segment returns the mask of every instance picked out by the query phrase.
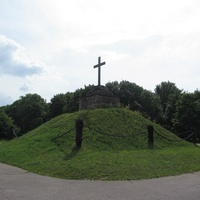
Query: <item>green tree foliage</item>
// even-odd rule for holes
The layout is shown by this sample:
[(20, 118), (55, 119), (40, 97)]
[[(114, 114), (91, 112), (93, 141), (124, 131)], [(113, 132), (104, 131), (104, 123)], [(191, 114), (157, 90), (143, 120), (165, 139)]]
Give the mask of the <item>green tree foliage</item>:
[(120, 97), (120, 83), (119, 85), (118, 81), (113, 81), (115, 82), (110, 82), (106, 83), (106, 87), (115, 95), (119, 97)]
[(16, 101), (10, 106), (8, 108), (6, 112), (13, 119), (15, 124), (19, 127), (20, 127), (22, 134), (23, 134), (35, 128), (43, 123), (47, 120), (48, 109), (48, 105), (44, 99), (42, 98), (37, 94), (27, 94), (24, 96), (20, 97), (20, 99)]
[(70, 113), (74, 112), (78, 110), (78, 104), (76, 96), (78, 94), (75, 92), (69, 92), (65, 94), (65, 95), (67, 99), (67, 101), (63, 108), (62, 112), (65, 113)]
[(64, 106), (66, 106), (68, 101), (67, 96), (68, 95), (62, 94), (56, 94), (58, 95), (54, 95), (54, 97), (50, 100), (51, 102), (49, 106), (49, 117), (52, 118), (57, 116), (63, 113)]
[(181, 90), (177, 88), (175, 84), (168, 81), (169, 82), (163, 82), (160, 84), (156, 86), (155, 91), (156, 94), (160, 99), (161, 104), (163, 113), (162, 121), (160, 121), (161, 125), (168, 129), (172, 129), (172, 121), (171, 121), (176, 110), (176, 103), (177, 101), (180, 97), (182, 91)]
[(142, 110), (141, 108), (141, 113), (145, 116), (159, 123), (163, 121), (163, 114), (161, 105), (160, 100), (156, 94), (146, 90), (143, 90), (140, 97), (141, 104)]
[(4, 112), (0, 110), (0, 139), (12, 139), (15, 135), (13, 134), (17, 134), (18, 130), (13, 123), (13, 120)]
[(142, 91), (143, 93), (143, 88), (139, 86), (134, 83), (131, 83), (127, 81), (124, 81), (120, 82), (120, 99), (123, 106), (127, 106), (132, 110), (139, 110), (141, 109), (140, 98)]
[[(166, 128), (175, 132), (179, 132), (191, 130), (192, 131), (199, 129), (200, 123), (199, 119), (200, 113), (200, 93), (198, 90), (193, 93), (183, 93), (182, 90), (178, 89), (174, 83), (169, 82), (161, 82), (161, 84), (157, 85), (154, 92), (148, 91), (137, 85), (128, 81), (114, 81), (106, 84), (106, 87), (113, 93), (120, 98), (121, 105), (135, 111), (139, 111), (144, 116), (152, 120), (157, 122)], [(79, 89), (74, 92), (68, 92), (64, 94), (56, 94), (48, 105), (45, 100), (36, 94), (28, 94), (21, 97), (11, 105), (0, 108), (1, 112), (6, 112), (1, 117), (1, 134), (5, 135), (9, 132), (7, 127), (11, 127), (14, 124), (21, 128), (22, 134), (37, 127), (46, 121), (63, 113), (69, 113), (78, 111), (79, 107), (79, 99), (86, 96), (87, 92), (95, 85), (89, 85)], [(4, 123), (10, 124), (8, 126)], [(13, 121), (12, 123), (11, 117)]]
[(110, 82), (106, 84), (106, 87), (112, 91), (115, 95), (119, 97), (121, 102), (122, 106), (127, 107), (132, 110), (135, 110), (141, 112), (144, 116), (156, 121), (161, 121), (162, 115), (162, 111), (160, 101), (157, 95), (149, 91), (145, 90), (141, 87), (133, 83), (127, 81), (123, 81), (119, 83), (116, 81), (114, 82)]
[(121, 81), (119, 84), (116, 80), (115, 82), (109, 83), (106, 84), (106, 87), (112, 92), (120, 98), (120, 103), (121, 101), (122, 106), (127, 107), (128, 107), (132, 110), (138, 110), (141, 108), (140, 101), (140, 96), (143, 90), (143, 88), (139, 86), (134, 83), (132, 83), (128, 81)]
[(79, 107), (79, 98), (82, 94), (83, 93), (83, 89), (79, 89), (74, 92), (68, 92), (65, 94), (58, 94), (54, 96), (51, 100), (50, 104), (49, 105), (49, 117), (50, 119), (64, 113), (69, 113), (73, 112), (78, 111)]
[(184, 93), (182, 94), (180, 99), (177, 101), (176, 108), (176, 112), (173, 119), (173, 124), (176, 131), (176, 132), (191, 131), (199, 131), (200, 129), (200, 92), (198, 91), (193, 92), (195, 93)]
[(168, 108), (169, 104), (170, 101), (169, 101), (173, 94), (174, 95), (179, 94), (180, 96), (181, 90), (178, 89), (174, 83), (167, 81), (169, 82), (162, 82), (161, 84), (157, 85), (155, 89), (155, 93), (159, 96), (161, 103), (164, 114)]

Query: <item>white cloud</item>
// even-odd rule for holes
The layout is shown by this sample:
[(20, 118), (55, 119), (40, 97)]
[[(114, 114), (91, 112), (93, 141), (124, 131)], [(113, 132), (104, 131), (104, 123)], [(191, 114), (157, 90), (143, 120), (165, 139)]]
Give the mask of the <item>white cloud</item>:
[[(101, 56), (103, 61), (106, 61), (106, 65), (102, 67), (102, 85), (109, 81), (115, 81), (128, 80), (144, 87), (144, 88), (153, 90), (156, 84), (168, 80), (174, 82), (182, 89), (192, 91), (199, 87), (200, 83), (199, 59), (200, 47), (200, 40), (199, 36), (200, 30), (200, 2), (197, 0), (170, 0), (166, 1), (154, 0), (150, 1), (146, 0), (121, 0), (117, 1), (111, 0), (104, 1), (100, 0), (33, 0), (26, 1), (22, 0), (4, 1), (0, 0), (1, 13), (0, 22), (0, 33), (6, 37), (0, 37), (0, 73), (1, 75), (0, 84), (5, 86), (0, 88), (0, 93), (7, 97), (16, 99), (27, 92), (37, 93), (47, 99), (51, 98), (55, 94), (74, 90), (89, 84), (96, 84), (97, 80), (97, 70), (93, 69), (93, 65), (97, 64), (97, 57)], [(5, 85), (4, 82), (9, 82), (9, 85)]]
[(29, 91), (29, 86), (27, 84), (23, 84), (20, 88), (20, 90), (25, 92)]
[(42, 72), (42, 68), (39, 66), (34, 65), (26, 56), (24, 52), (24, 49), (18, 44), (12, 40), (9, 39), (1, 35), (0, 36), (0, 75), (8, 74), (10, 75), (17, 76), (21, 77), (30, 76), (34, 74), (37, 74)]
[(156, 0), (149, 1), (145, 0), (138, 1), (128, 0), (121, 0), (117, 1), (113, 0), (103, 1), (95, 0), (83, 0), (85, 1), (77, 0), (73, 1), (59, 0), (61, 1), (52, 0), (50, 4), (48, 0), (40, 0), (41, 10), (53, 25), (61, 32), (62, 38), (72, 45), (79, 43), (80, 44), (102, 44), (116, 42), (119, 38), (123, 39), (144, 38), (153, 35), (168, 34), (172, 31), (176, 31), (178, 30), (185, 31), (189, 30), (186, 27), (190, 24), (192, 31), (194, 28), (199, 31), (199, 26), (194, 26), (197, 22), (199, 14), (198, 12), (199, 5), (198, 1), (193, 0), (191, 1), (185, 0), (181, 1), (177, 0), (162, 1)]
[(123, 66), (123, 72), (118, 79), (123, 79), (132, 81), (138, 84), (143, 86), (147, 89), (153, 90), (156, 84), (158, 84), (163, 81), (171, 81), (176, 83), (180, 88), (185, 90), (192, 91), (196, 89), (200, 84), (200, 80), (199, 78), (200, 72), (199, 68), (200, 64), (200, 60), (199, 56), (200, 50), (200, 37), (198, 33), (193, 34), (183, 34), (181, 37), (180, 34), (171, 34), (164, 37), (159, 37), (158, 36), (159, 40), (154, 40), (148, 39), (137, 44), (140, 54), (135, 53), (135, 51), (127, 58), (120, 63), (114, 63), (120, 67), (119, 65)]

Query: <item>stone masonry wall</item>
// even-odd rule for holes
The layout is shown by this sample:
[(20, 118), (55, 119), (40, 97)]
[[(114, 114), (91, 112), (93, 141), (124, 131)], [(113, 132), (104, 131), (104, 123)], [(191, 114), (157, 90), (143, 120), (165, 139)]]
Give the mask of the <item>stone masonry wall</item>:
[(115, 97), (106, 96), (100, 95), (95, 95), (87, 97), (86, 97), (79, 100), (79, 110), (83, 110), (99, 108), (107, 108), (116, 107), (120, 107), (120, 103), (119, 98)]

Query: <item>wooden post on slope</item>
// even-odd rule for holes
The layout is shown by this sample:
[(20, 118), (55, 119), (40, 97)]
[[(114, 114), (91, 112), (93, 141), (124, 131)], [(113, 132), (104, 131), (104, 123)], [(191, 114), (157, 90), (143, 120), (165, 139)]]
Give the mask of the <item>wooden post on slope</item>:
[(153, 149), (154, 147), (154, 137), (153, 132), (154, 134), (154, 129), (153, 125), (148, 125), (148, 147), (149, 149)]
[(197, 143), (197, 139), (196, 141), (197, 136), (197, 132), (195, 131), (192, 137), (192, 141), (195, 145)]
[(77, 148), (81, 148), (83, 138), (82, 140), (82, 136), (83, 124), (83, 121), (80, 119), (77, 119), (75, 123), (76, 131), (76, 137), (75, 142), (76, 140), (76, 146)]

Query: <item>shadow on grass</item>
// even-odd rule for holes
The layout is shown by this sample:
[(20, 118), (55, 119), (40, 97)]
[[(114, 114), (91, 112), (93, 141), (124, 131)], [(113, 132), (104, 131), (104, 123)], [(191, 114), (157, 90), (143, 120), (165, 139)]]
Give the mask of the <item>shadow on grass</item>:
[(69, 160), (76, 156), (77, 154), (80, 150), (80, 148), (75, 146), (74, 148), (73, 146), (71, 153), (65, 155), (64, 160)]

